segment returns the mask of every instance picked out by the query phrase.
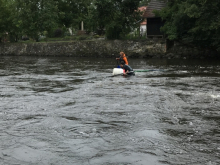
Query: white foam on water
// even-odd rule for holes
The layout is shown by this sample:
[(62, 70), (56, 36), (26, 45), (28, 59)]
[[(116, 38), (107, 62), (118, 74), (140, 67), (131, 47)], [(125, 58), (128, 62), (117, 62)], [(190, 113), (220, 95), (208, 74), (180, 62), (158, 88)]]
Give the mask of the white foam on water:
[(212, 95), (214, 94), (210, 95), (212, 98), (220, 98), (220, 95)]

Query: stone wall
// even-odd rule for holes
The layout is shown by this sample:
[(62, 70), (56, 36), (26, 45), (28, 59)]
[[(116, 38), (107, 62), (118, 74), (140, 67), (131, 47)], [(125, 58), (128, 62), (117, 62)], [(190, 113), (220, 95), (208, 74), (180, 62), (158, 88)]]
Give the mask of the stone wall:
[(216, 55), (216, 52), (205, 51), (196, 48), (186, 47), (179, 44), (176, 44), (167, 51), (166, 48), (166, 39), (148, 39), (146, 40), (135, 41), (109, 40), (101, 40), (81, 41), (63, 42), (45, 43), (39, 42), (41, 43), (5, 43), (0, 44), (0, 55), (33, 56), (70, 56), (77, 57), (81, 56), (88, 57), (114, 57), (118, 56), (120, 51), (124, 51), (128, 57), (133, 58), (194, 58), (219, 57), (219, 55)]
[(166, 55), (163, 57), (170, 58), (174, 58), (191, 59), (220, 59), (220, 55), (218, 51), (202, 48), (198, 48), (191, 45), (184, 45), (180, 43), (176, 42), (175, 42), (173, 46), (166, 51)]
[(32, 56), (30, 55), (39, 56), (75, 56), (75, 57), (79, 56), (106, 57), (118, 56), (120, 51), (124, 51), (127, 56), (134, 57), (140, 57), (142, 58), (147, 57), (151, 57), (164, 54), (166, 50), (165, 42), (164, 40), (156, 41), (151, 40), (139, 41), (135, 41), (107, 40), (93, 40), (91, 41), (81, 41), (65, 42), (43, 43), (12, 43), (0, 44), (0, 55), (25, 55)]

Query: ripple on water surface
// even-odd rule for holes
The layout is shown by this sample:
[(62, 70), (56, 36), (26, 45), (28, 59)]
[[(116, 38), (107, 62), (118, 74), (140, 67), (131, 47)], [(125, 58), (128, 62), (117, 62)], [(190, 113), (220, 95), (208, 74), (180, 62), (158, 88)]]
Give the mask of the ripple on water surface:
[(124, 164), (139, 165), (147, 164), (154, 165), (166, 164), (177, 165), (187, 164), (200, 165), (215, 165), (220, 164), (219, 129), (219, 115), (220, 99), (219, 94), (220, 88), (219, 77), (220, 69), (219, 64), (190, 61), (169, 61), (134, 59), (128, 60), (132, 67), (137, 70), (154, 68), (151, 72), (137, 72), (136, 76), (128, 77), (119, 76), (110, 78), (115, 62), (106, 59), (68, 58), (43, 58), (19, 57), (15, 59), (11, 57), (1, 57), (0, 73), (1, 77), (0, 85), (1, 89), (0, 100), (0, 122), (1, 126), (0, 159), (2, 164), (80, 164), (87, 165), (91, 164), (102, 165)]

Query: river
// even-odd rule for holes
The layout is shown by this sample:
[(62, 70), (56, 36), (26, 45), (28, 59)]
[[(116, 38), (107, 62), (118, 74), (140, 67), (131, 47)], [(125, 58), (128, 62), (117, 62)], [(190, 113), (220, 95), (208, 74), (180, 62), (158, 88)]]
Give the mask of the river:
[[(0, 62), (0, 165), (168, 165), (220, 165), (220, 61), (204, 60), (177, 60), (155, 59), (128, 59), (130, 66), (136, 71), (136, 75), (130, 77), (118, 76), (112, 77), (112, 71), (117, 65), (115, 59), (107, 58), (39, 57), (30, 57), (2, 56)], [(142, 72), (149, 69), (150, 71)]]

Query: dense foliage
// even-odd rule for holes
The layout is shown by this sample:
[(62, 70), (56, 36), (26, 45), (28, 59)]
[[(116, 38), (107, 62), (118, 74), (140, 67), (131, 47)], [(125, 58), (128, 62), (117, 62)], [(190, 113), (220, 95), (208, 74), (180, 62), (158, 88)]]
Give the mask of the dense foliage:
[(6, 0), (0, 0), (0, 40), (1, 42), (1, 38), (7, 33), (7, 29), (9, 28), (10, 22), (11, 24), (9, 17), (10, 19), (10, 14), (11, 14), (9, 10), (9, 6), (7, 6)]
[(69, 28), (76, 31), (80, 29), (81, 22), (83, 22), (85, 28), (88, 32), (93, 31), (106, 31), (107, 37), (110, 38), (119, 38), (124, 35), (129, 33), (133, 29), (138, 26), (137, 21), (139, 18), (141, 20), (139, 12), (136, 12), (139, 4), (140, 0), (0, 0), (0, 38), (4, 37), (7, 34), (9, 34), (11, 42), (16, 41), (23, 36), (27, 36), (38, 41), (41, 36), (53, 37), (59, 34), (64, 31), (68, 31)]
[(85, 21), (88, 16), (89, 9), (91, 4), (93, 0), (57, 0), (57, 5), (60, 13), (59, 14), (59, 26), (64, 25), (64, 26), (69, 28), (70, 27), (78, 29), (80, 25), (81, 20), (82, 22), (83, 20), (86, 25), (86, 21)]
[(162, 10), (159, 13), (163, 20), (165, 20), (165, 26), (161, 29), (167, 36), (171, 40), (178, 40), (185, 43), (189, 44), (198, 45), (196, 46), (206, 47), (220, 51), (220, 0), (169, 0), (167, 7)]
[(148, 4), (151, 0), (141, 0), (139, 4), (139, 7), (143, 6), (147, 6)]
[(34, 38), (37, 42), (39, 38), (39, 37), (43, 32), (44, 31), (48, 31), (57, 25), (58, 15), (58, 9), (56, 5), (56, 1), (52, 0), (16, 0), (15, 3), (17, 8), (18, 14), (18, 18), (21, 22), (20, 27), (21, 25), (22, 31), (22, 32), (30, 37)]
[(94, 10), (97, 18), (97, 25), (98, 25), (100, 29), (105, 27), (106, 33), (106, 37), (109, 39), (120, 38), (129, 33), (133, 29), (140, 25), (139, 24), (138, 21), (142, 19), (141, 16), (140, 12), (138, 11), (137, 10), (140, 0), (96, 0), (95, 2), (96, 10)]
[[(146, 6), (151, 0), (0, 0), (0, 41), (7, 37), (11, 42), (15, 42), (25, 36), (29, 37), (38, 41), (40, 36), (53, 37), (60, 36), (68, 33), (68, 29), (79, 31), (82, 20), (84, 23), (84, 29), (88, 32), (94, 32), (98, 34), (104, 34), (109, 39), (119, 39), (124, 37), (138, 27), (141, 20), (141, 13), (136, 9), (140, 6)], [(178, 40), (188, 44), (192, 44), (203, 47), (208, 47), (220, 51), (220, 0), (168, 0), (167, 7), (156, 13), (156, 14), (160, 15), (165, 22), (165, 24), (161, 29), (166, 35), (169, 40)]]

